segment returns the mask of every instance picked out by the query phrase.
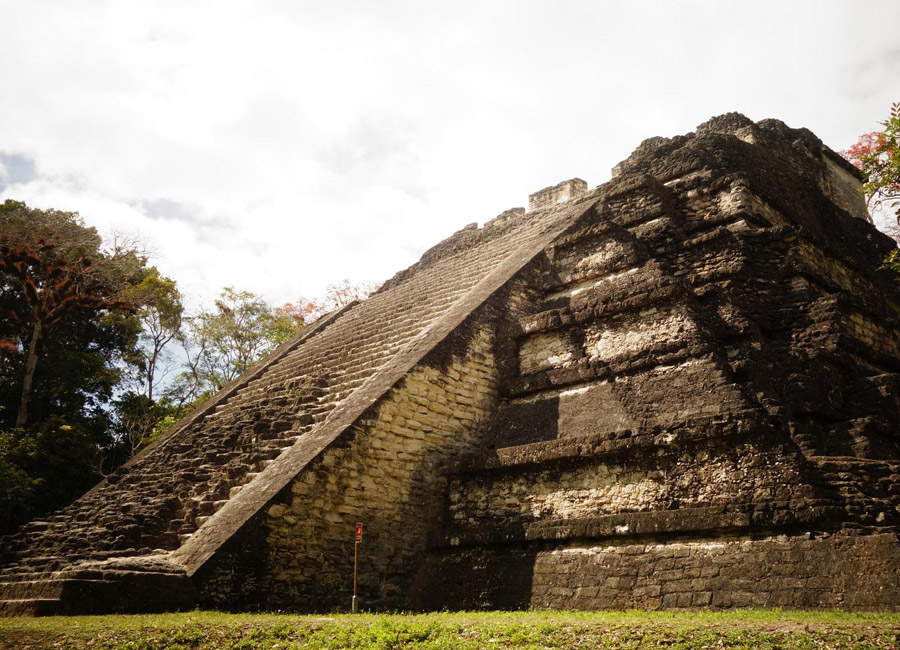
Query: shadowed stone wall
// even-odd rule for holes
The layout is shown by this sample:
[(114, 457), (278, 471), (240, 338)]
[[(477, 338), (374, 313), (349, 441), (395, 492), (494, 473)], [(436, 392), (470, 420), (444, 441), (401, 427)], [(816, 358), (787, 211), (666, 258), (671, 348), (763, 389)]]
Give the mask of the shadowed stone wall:
[(660, 541), (650, 538), (630, 543), (580, 544), (573, 542), (502, 546), (490, 551), (479, 549), (457, 553), (442, 564), (443, 579), (423, 596), (434, 606), (449, 600), (463, 609), (504, 608), (599, 609), (668, 609), (758, 607), (872, 609), (895, 608), (900, 599), (900, 583), (896, 574), (900, 559), (896, 534), (860, 535), (842, 534), (817, 538), (807, 535), (782, 535), (761, 539), (751, 536), (717, 535), (711, 538)]
[(448, 471), (448, 506), (430, 541), (431, 554), (415, 593), (424, 608), (667, 608), (751, 606), (889, 608), (900, 607), (898, 400), (894, 392), (900, 367), (897, 318), (887, 299), (897, 301), (896, 285), (877, 268), (890, 243), (861, 219), (858, 179), (811, 135), (772, 121), (753, 124), (739, 116), (724, 116), (699, 127), (695, 135), (648, 141), (624, 164), (600, 201), (546, 250), (551, 269), (538, 310), (518, 320), (518, 373), (502, 382), (497, 412), (484, 423), (486, 448), (460, 458)]
[(363, 608), (666, 608), (746, 606), (900, 608), (900, 348), (897, 283), (878, 266), (894, 244), (868, 223), (855, 170), (805, 130), (730, 114), (711, 119), (689, 135), (647, 140), (615, 170), (614, 180), (590, 191), (576, 178), (532, 195), (531, 212), (511, 208), (480, 228), (472, 223), (435, 247), (364, 302), (330, 317), (285, 346), (80, 500), (44, 521), (33, 522), (1, 543), (0, 613), (135, 611), (201, 606), (328, 611), (350, 607), (354, 523), (366, 524), (360, 559), (360, 594)]
[(314, 611), (347, 608), (353, 570), (353, 523), (364, 523), (364, 539), (360, 549), (360, 598), (362, 607), (397, 608), (407, 606), (410, 586), (425, 557), (427, 536), (444, 506), (446, 487), (443, 467), (459, 454), (481, 447), (480, 424), (495, 408), (502, 358), (498, 361), (497, 325), (531, 304), (529, 289), (520, 281), (512, 284), (472, 316), (462, 327), (417, 365), (383, 398), (352, 425), (337, 443), (329, 447), (256, 516), (196, 577), (203, 586), (201, 602), (210, 606), (236, 608), (273, 607)]

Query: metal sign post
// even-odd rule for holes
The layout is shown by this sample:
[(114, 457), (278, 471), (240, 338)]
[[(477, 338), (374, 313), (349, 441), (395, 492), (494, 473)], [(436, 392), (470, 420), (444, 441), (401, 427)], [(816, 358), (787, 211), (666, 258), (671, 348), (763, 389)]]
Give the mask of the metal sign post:
[(363, 523), (357, 523), (356, 526), (354, 550), (354, 570), (353, 587), (352, 606), (351, 610), (353, 614), (358, 613), (358, 601), (357, 597), (358, 577), (358, 553), (359, 545), (362, 539), (363, 531)]

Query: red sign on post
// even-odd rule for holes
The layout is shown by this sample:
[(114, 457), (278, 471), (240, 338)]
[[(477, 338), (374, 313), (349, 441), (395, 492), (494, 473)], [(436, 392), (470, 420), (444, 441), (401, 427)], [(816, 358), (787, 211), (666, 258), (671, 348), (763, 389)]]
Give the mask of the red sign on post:
[(353, 587), (353, 591), (351, 611), (355, 614), (358, 613), (357, 589), (358, 585), (358, 553), (359, 545), (362, 539), (363, 533), (363, 523), (356, 523), (354, 551), (354, 566)]

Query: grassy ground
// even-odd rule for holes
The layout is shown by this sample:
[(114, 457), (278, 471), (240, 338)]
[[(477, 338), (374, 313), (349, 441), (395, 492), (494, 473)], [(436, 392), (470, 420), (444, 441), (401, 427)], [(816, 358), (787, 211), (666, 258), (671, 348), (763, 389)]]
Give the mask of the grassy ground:
[(769, 648), (799, 649), (814, 648), (900, 648), (900, 614), (763, 611), (744, 610), (723, 613), (571, 612), (450, 613), (418, 615), (366, 615), (304, 616), (265, 614), (236, 615), (211, 612), (132, 616), (60, 617), (37, 619), (0, 619), (0, 648), (22, 650), (31, 648), (151, 650), (293, 648), (427, 648), (431, 649), (516, 648), (743, 648), (758, 650)]

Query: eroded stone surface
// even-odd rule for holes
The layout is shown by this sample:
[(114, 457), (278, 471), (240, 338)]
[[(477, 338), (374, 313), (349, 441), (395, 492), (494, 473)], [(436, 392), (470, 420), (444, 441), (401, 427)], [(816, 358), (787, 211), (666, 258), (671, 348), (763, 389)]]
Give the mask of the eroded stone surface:
[(426, 606), (458, 608), (510, 607), (661, 608), (761, 606), (879, 608), (900, 606), (897, 529), (900, 501), (897, 393), (897, 321), (886, 301), (896, 299), (896, 288), (875, 269), (890, 243), (862, 224), (859, 196), (847, 188), (859, 180), (810, 134), (771, 121), (755, 124), (733, 114), (712, 120), (690, 136), (646, 141), (615, 173), (624, 191), (606, 197), (546, 251), (553, 268), (539, 312), (520, 320), (518, 371), (501, 385), (502, 402), (486, 424), (488, 449), (459, 459), (450, 470), (445, 524), (431, 537), (432, 553), (414, 593)]
[(808, 131), (731, 114), (708, 121), (691, 135), (647, 140), (617, 168), (614, 180), (589, 192), (577, 178), (535, 194), (531, 212), (512, 209), (484, 225), (465, 227), (384, 285), (378, 294), (299, 337), (106, 482), (47, 521), (33, 522), (3, 542), (0, 611), (11, 613), (121, 611), (129, 594), (145, 589), (144, 609), (202, 606), (320, 611), (349, 606), (354, 523), (365, 523), (359, 578), (364, 608), (609, 607), (673, 608), (746, 606), (900, 608), (900, 339), (893, 304), (900, 302), (894, 283), (876, 269), (893, 244), (867, 224), (855, 173)]

